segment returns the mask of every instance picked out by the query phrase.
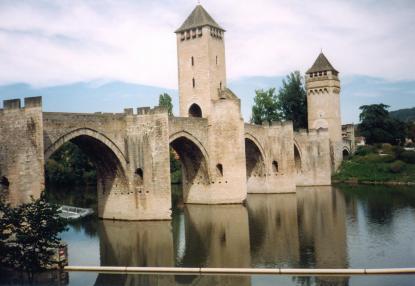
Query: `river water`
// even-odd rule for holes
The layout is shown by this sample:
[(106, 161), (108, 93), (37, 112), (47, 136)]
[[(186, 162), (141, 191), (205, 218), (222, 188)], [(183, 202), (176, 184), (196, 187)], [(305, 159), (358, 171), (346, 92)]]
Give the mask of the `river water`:
[[(71, 224), (68, 231), (62, 234), (62, 239), (68, 243), (70, 265), (144, 266), (223, 267), (248, 267), (325, 268), (360, 268), (415, 267), (415, 189), (365, 186), (327, 187), (298, 188), (296, 194), (249, 195), (245, 205), (190, 205), (174, 209), (172, 221), (133, 222), (100, 220), (94, 217)], [(415, 285), (415, 276), (325, 277), (257, 276), (225, 276), (121, 275), (86, 273), (71, 273), (64, 279), (56, 279), (55, 284), (84, 285), (275, 285)], [(52, 190), (51, 200), (94, 207), (95, 192), (84, 190), (61, 191)]]

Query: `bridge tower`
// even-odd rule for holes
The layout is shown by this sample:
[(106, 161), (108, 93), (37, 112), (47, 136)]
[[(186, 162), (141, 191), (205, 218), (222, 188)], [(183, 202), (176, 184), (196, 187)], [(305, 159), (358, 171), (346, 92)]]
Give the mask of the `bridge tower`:
[(321, 52), (312, 66), (306, 73), (307, 102), (308, 116), (308, 129), (328, 129), (330, 144), (330, 151), (332, 171), (336, 171), (340, 165), (342, 160), (342, 133), (341, 124), (340, 101), (340, 81), (338, 77), (338, 72), (331, 64), (322, 52)]
[(180, 27), (175, 32), (177, 36), (178, 69), (179, 81), (180, 109), (180, 117), (208, 117), (211, 111), (212, 100), (219, 99), (219, 91), (226, 87), (226, 73), (225, 58), (224, 35), (225, 30), (221, 27), (216, 22), (201, 5), (197, 5), (192, 12)]
[[(194, 134), (205, 132), (205, 136), (199, 137), (205, 154), (206, 167), (200, 168), (205, 170), (205, 179), (201, 176), (197, 176), (197, 180), (183, 177), (184, 184), (183, 192), (186, 203), (216, 204), (231, 203), (241, 203), (247, 197), (246, 184), (246, 164), (245, 157), (244, 124), (241, 112), (240, 99), (230, 90), (226, 86), (226, 70), (225, 65), (224, 30), (206, 11), (201, 5), (197, 5), (181, 26), (175, 31), (177, 38), (180, 109), (180, 117), (186, 117), (186, 127), (182, 129), (184, 133), (191, 131), (191, 127), (198, 126), (203, 123), (206, 128), (198, 128)], [(190, 148), (186, 148), (186, 144), (175, 143), (171, 146), (182, 149), (180, 156), (185, 161), (185, 156), (194, 161), (196, 157)], [(195, 167), (185, 167), (184, 175), (194, 172)]]

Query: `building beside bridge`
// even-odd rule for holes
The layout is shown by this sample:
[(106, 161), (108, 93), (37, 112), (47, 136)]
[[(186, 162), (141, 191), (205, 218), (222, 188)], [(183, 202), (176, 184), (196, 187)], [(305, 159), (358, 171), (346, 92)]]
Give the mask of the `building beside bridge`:
[(51, 112), (42, 112), (41, 97), (25, 98), (23, 108), (19, 99), (4, 101), (0, 116), (0, 177), (4, 177), (9, 183), (9, 195), (11, 202), (17, 204), (27, 201), (31, 196), (38, 197), (44, 188), (44, 165), (46, 160), (65, 143), (69, 141), (79, 146), (91, 159), (97, 168), (98, 212), (101, 218), (132, 220), (170, 219), (171, 205), (169, 146), (178, 153), (182, 164), (184, 202), (196, 204), (228, 204), (243, 203), (248, 193), (286, 193), (295, 192), (297, 186), (331, 185), (331, 173), (341, 164), (343, 150), (350, 147), (342, 137), (340, 110), (340, 82), (338, 74), (322, 52), (306, 74), (308, 113), (308, 130), (293, 131), (292, 122), (275, 122), (258, 125), (244, 123), (241, 112), (240, 99), (227, 87), (224, 43), (225, 31), (205, 10), (201, 5), (197, 5), (185, 22), (176, 30), (178, 58), (180, 107), (180, 117), (169, 117), (165, 109), (141, 107), (136, 109), (128, 108), (122, 113), (113, 114), (101, 113), (86, 114)]

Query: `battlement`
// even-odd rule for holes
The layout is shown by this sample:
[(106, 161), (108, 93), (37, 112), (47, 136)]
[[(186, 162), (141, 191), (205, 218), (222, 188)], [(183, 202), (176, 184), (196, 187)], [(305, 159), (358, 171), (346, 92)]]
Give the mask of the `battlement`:
[[(146, 107), (141, 107), (137, 108), (137, 115), (148, 115), (159, 114), (168, 113), (167, 108), (160, 106), (155, 106), (154, 108)], [(127, 108), (128, 112), (130, 112), (129, 108), (128, 110)]]
[(322, 135), (324, 136), (328, 136), (328, 129), (326, 128), (320, 128), (318, 129), (308, 129), (310, 130), (304, 129), (299, 129), (299, 130), (294, 132), (294, 135), (297, 136), (318, 136)]
[(16, 110), (32, 108), (41, 108), (42, 106), (42, 97), (38, 96), (39, 97), (28, 97), (24, 98), (24, 107), (22, 107), (20, 98), (14, 99), (4, 100), (3, 103), (3, 111), (10, 110)]

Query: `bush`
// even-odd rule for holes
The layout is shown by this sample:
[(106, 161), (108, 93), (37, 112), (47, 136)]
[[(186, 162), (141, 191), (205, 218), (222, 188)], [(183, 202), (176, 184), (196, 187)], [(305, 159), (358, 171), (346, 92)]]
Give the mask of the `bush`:
[(402, 172), (405, 168), (405, 163), (402, 161), (398, 160), (390, 164), (389, 169), (390, 172), (394, 173), (398, 173)]
[(382, 153), (387, 154), (393, 154), (395, 153), (394, 148), (391, 144), (387, 143), (383, 143), (381, 149), (382, 149)]
[(399, 158), (403, 161), (410, 164), (415, 164), (415, 151), (404, 151), (400, 154)]
[(358, 146), (357, 151), (356, 149), (355, 155), (362, 156), (368, 155), (369, 154), (374, 153), (375, 149), (373, 146), (367, 145), (363, 145), (365, 146)]

